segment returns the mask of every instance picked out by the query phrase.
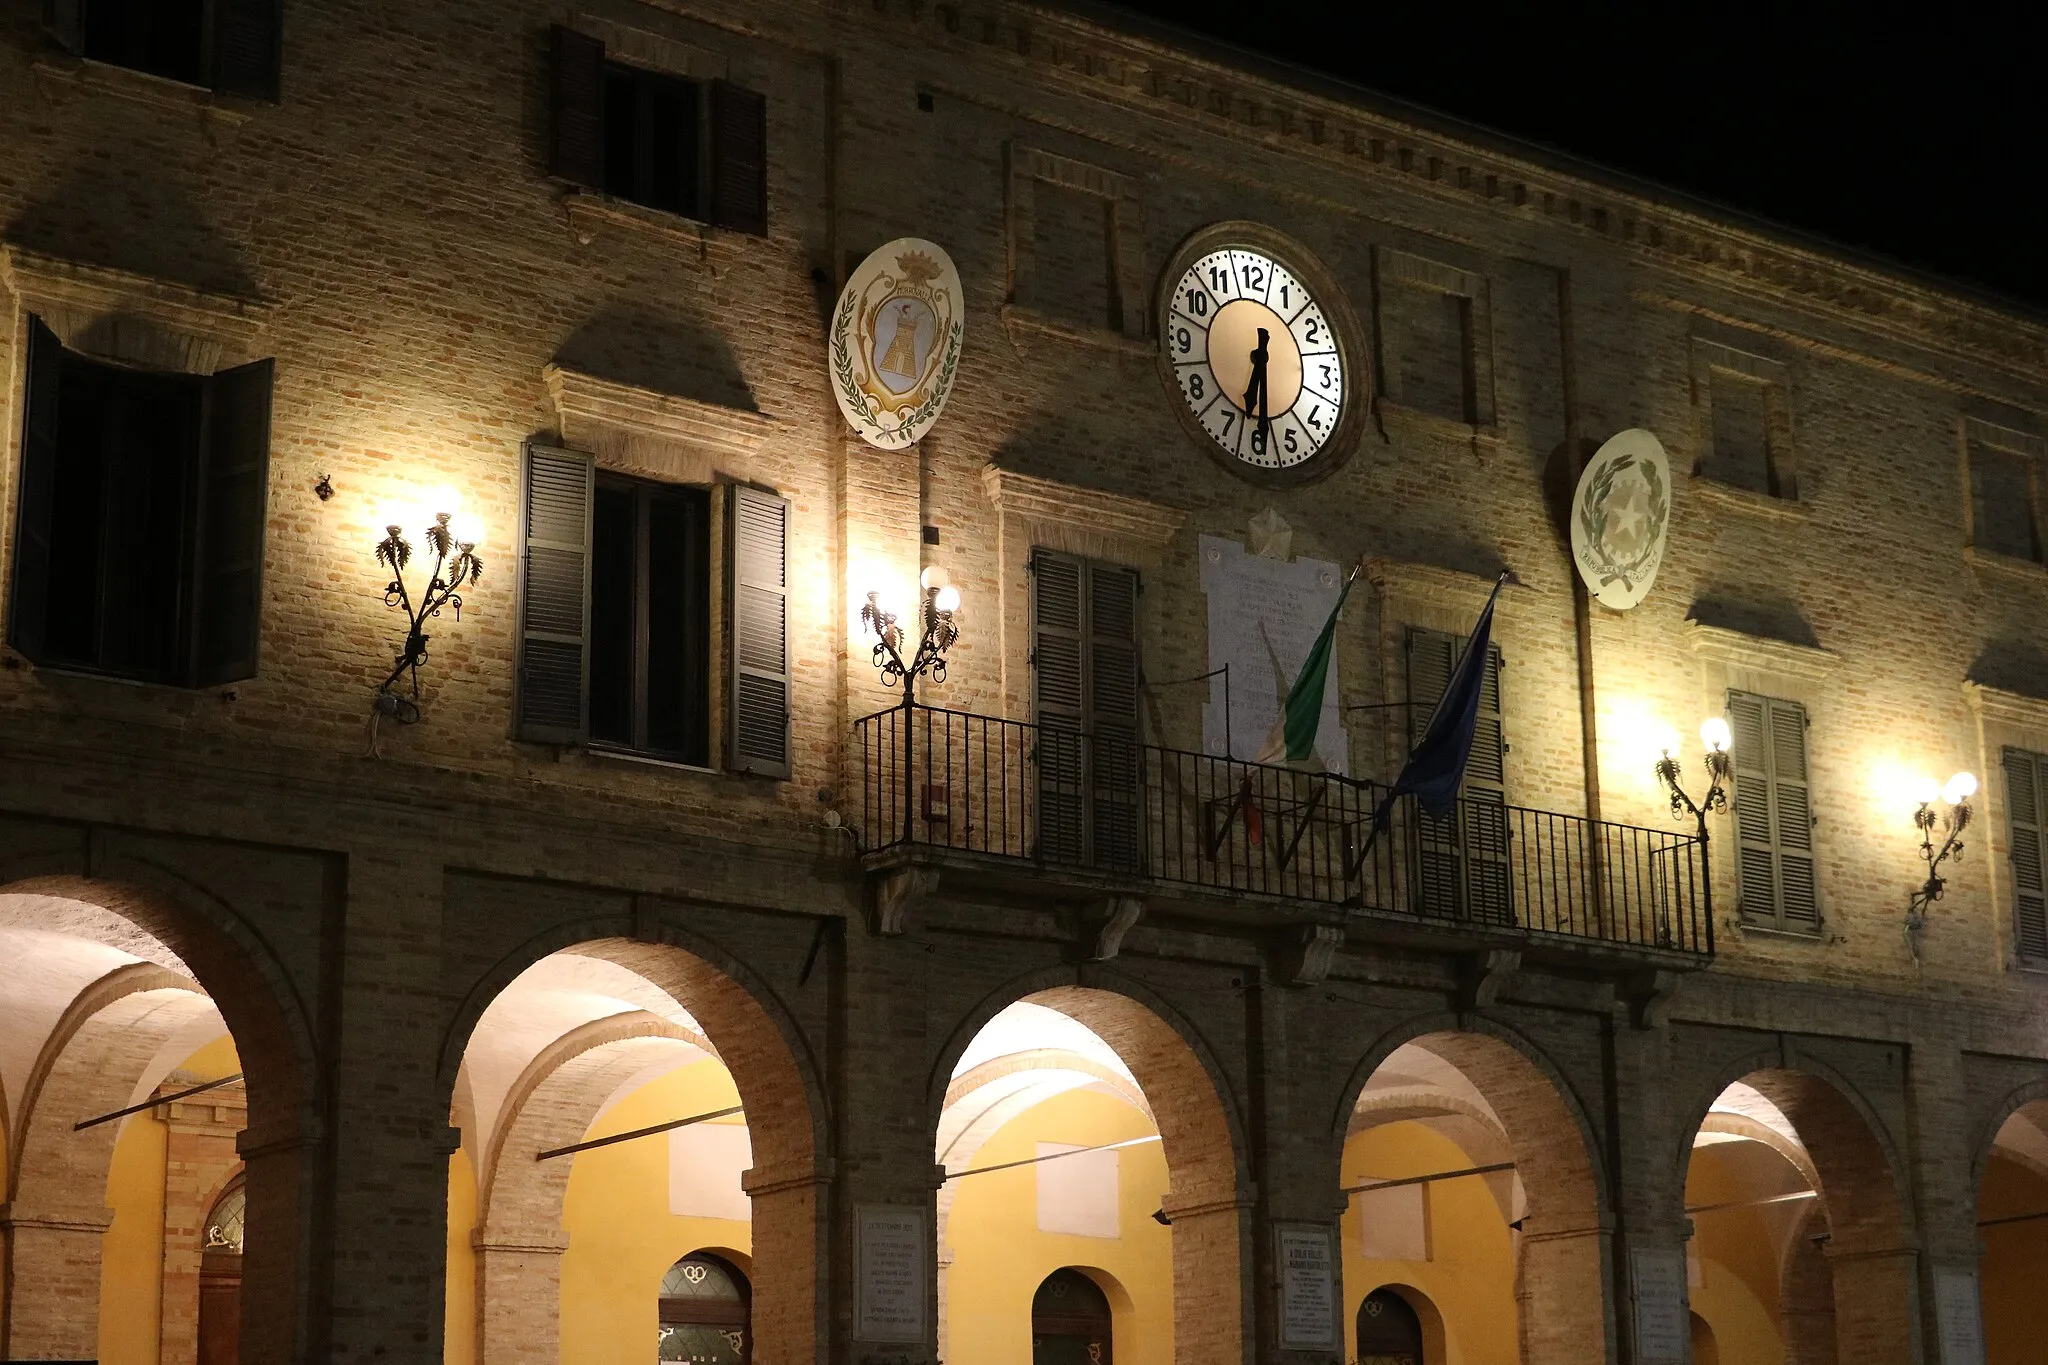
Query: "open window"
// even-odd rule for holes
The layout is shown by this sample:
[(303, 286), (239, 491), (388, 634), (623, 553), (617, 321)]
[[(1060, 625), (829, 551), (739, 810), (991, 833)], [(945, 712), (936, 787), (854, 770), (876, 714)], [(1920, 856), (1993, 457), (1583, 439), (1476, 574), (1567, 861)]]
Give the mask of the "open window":
[(282, 0), (44, 0), (45, 26), (66, 49), (88, 59), (226, 93), (273, 101), (278, 99)]
[(30, 317), (20, 488), (8, 624), (8, 643), (36, 664), (181, 686), (209, 686), (251, 677), (257, 672), (273, 363), (267, 359), (208, 376), (158, 372), (108, 363), (67, 349), (40, 319)]

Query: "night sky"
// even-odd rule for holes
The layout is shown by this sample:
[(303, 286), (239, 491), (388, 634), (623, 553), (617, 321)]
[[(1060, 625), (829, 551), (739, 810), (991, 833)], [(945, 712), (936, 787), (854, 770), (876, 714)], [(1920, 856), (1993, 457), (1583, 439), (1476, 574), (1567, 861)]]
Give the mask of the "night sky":
[(1294, 63), (1763, 218), (2018, 300), (2031, 311), (2048, 313), (2048, 218), (2043, 139), (2048, 123), (2048, 6), (1737, 4), (1489, 7), (1440, 1), (1366, 6), (1351, 0), (1254, 0), (1231, 6), (1207, 0), (1124, 0), (1119, 7), (1272, 58)]

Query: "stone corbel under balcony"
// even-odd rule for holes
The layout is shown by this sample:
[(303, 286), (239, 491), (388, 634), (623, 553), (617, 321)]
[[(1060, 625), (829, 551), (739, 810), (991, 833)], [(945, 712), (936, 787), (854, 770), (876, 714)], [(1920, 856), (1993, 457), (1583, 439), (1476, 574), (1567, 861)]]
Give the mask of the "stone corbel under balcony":
[(1690, 618), (1684, 624), (1684, 637), (1697, 656), (1729, 666), (1808, 681), (1818, 681), (1830, 675), (1840, 662), (1840, 655), (1820, 647), (1756, 635)]
[(256, 356), (258, 341), (267, 326), (274, 305), (258, 298), (203, 289), (115, 268), (65, 259), (13, 243), (0, 248), (0, 280), (26, 311), (36, 314), (72, 349), (118, 361), (178, 372), (206, 374)]
[(777, 423), (759, 412), (646, 389), (551, 363), (541, 373), (565, 443), (595, 452), (602, 466), (684, 481), (707, 482), (718, 472), (750, 474), (749, 464), (774, 434)]

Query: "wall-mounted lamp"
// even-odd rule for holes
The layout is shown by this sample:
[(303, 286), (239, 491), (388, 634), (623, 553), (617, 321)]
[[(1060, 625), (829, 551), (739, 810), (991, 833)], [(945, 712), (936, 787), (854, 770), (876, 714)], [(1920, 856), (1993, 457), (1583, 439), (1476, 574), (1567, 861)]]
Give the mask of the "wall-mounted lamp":
[(896, 612), (882, 605), (878, 591), (870, 591), (860, 613), (863, 627), (878, 637), (871, 656), (885, 686), (903, 685), (905, 709), (912, 708), (917, 677), (928, 675), (936, 682), (945, 682), (947, 669), (945, 654), (959, 637), (954, 618), (960, 604), (960, 594), (937, 565), (923, 570), (916, 619), (919, 638), (909, 657), (905, 657), (906, 634)]
[[(412, 551), (398, 523), (386, 526), (387, 535), (375, 548), (376, 561), (391, 568), (392, 578), (384, 593), (385, 604), (403, 609), (407, 619), (407, 632), (402, 650), (395, 657), (394, 668), (379, 687), (373, 714), (390, 716), (407, 725), (419, 720), (417, 669), (426, 659), (429, 636), (423, 630), (426, 619), (438, 616), (444, 606), (452, 608), (458, 621), (462, 602), (459, 590), (479, 582), (484, 565), (474, 552), (477, 539), (473, 532), (468, 539), (459, 539), (450, 525), (451, 512), (439, 512), (424, 534), (434, 559), (428, 583), (416, 603), (407, 587), (404, 574)], [(402, 698), (391, 691), (394, 683), (410, 672), (411, 699)]]
[[(1927, 908), (1945, 894), (1945, 879), (1939, 874), (1942, 864), (1953, 857), (1958, 862), (1966, 849), (1960, 837), (1973, 815), (1970, 799), (1979, 788), (1975, 775), (1960, 770), (1938, 789), (1930, 778), (1922, 781), (1913, 793), (1917, 806), (1912, 819), (1920, 835), (1919, 853), (1927, 867), (1927, 875), (1921, 886), (1909, 894), (1906, 934), (1909, 952), (1918, 965)], [(1938, 829), (1945, 837), (1938, 846), (1933, 835)], [(1937, 801), (1945, 808), (1936, 811)]]
[(313, 488), (314, 493), (323, 502), (330, 500), (336, 493), (329, 474), (322, 472), (318, 476)]
[(1654, 766), (1655, 775), (1668, 794), (1673, 819), (1691, 814), (1698, 823), (1702, 840), (1706, 839), (1706, 815), (1727, 810), (1727, 788), (1732, 770), (1729, 748), (1732, 738), (1727, 721), (1720, 717), (1711, 717), (1702, 722), (1700, 730), (1709, 785), (1703, 797), (1696, 803), (1681, 786), (1681, 768), (1669, 747), (1665, 749)]

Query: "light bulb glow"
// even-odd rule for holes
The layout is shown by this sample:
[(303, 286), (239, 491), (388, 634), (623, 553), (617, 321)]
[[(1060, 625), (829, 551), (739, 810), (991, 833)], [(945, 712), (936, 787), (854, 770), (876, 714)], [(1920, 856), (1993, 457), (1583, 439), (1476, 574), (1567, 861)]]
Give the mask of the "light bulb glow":
[(1709, 717), (1701, 724), (1700, 733), (1703, 746), (1709, 752), (1727, 752), (1732, 742), (1732, 735), (1727, 721), (1721, 717)]
[(943, 589), (949, 586), (950, 580), (944, 568), (938, 565), (930, 565), (923, 569), (920, 575), (920, 586), (926, 590)]
[(936, 609), (941, 613), (950, 614), (957, 611), (961, 601), (959, 590), (950, 584), (946, 584), (938, 589), (935, 598)]
[(1978, 783), (1974, 775), (1966, 771), (1961, 771), (1953, 775), (1941, 793), (1944, 800), (1951, 805), (1958, 805), (1966, 801), (1977, 791)]
[(1928, 777), (1919, 777), (1912, 780), (1909, 786), (1909, 796), (1915, 804), (1923, 806), (1931, 804), (1942, 796), (1942, 789), (1935, 779)]

